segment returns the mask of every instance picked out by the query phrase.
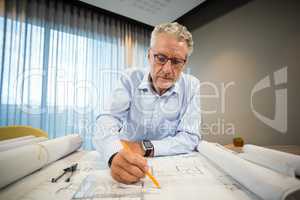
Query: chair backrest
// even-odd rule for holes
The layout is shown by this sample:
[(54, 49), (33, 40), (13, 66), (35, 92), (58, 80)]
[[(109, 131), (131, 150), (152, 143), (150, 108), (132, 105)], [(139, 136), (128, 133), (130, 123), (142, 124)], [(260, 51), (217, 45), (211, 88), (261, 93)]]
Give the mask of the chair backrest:
[(4, 127), (0, 127), (0, 141), (2, 140), (11, 139), (24, 136), (31, 135), (38, 137), (44, 137), (48, 138), (48, 134), (42, 130), (37, 128), (34, 128), (30, 126), (2, 126)]

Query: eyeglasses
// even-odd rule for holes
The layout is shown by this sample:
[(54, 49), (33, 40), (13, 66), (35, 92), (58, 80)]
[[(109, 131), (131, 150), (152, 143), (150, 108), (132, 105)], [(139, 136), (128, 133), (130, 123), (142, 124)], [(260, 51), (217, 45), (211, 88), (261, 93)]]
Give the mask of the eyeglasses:
[(186, 60), (178, 58), (169, 58), (166, 56), (162, 54), (153, 54), (155, 63), (157, 64), (164, 65), (170, 60), (171, 62), (171, 66), (175, 69), (180, 69), (185, 65), (186, 61)]

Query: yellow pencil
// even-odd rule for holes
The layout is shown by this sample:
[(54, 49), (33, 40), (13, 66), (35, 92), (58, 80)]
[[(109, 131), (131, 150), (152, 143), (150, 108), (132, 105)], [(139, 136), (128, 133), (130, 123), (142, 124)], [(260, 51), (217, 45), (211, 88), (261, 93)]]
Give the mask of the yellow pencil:
[[(146, 172), (146, 174), (154, 184), (157, 188), (160, 188), (160, 184), (159, 183), (156, 179), (150, 172)], [(122, 145), (126, 150), (131, 151), (130, 147), (124, 142), (120, 141)]]

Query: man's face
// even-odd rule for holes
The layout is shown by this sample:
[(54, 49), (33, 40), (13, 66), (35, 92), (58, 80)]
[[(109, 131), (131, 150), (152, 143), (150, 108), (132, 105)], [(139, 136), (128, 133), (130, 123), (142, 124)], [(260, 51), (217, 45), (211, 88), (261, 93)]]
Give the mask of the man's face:
[(188, 53), (188, 49), (187, 45), (185, 41), (178, 41), (176, 37), (172, 35), (163, 33), (157, 35), (156, 40), (153, 46), (149, 50), (148, 55), (148, 59), (151, 67), (150, 74), (152, 79), (152, 83), (155, 90), (160, 94), (162, 94), (176, 82), (184, 68), (186, 61)]

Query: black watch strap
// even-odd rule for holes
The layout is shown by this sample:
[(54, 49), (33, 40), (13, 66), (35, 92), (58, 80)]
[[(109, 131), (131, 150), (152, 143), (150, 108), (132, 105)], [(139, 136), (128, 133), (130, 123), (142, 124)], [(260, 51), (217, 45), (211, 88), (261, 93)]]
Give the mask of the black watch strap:
[(143, 156), (148, 157), (151, 155), (152, 151), (150, 150), (146, 150), (145, 153), (146, 154)]
[(113, 158), (117, 155), (118, 152), (117, 152), (113, 154), (110, 158), (108, 162), (109, 169), (111, 166)]

